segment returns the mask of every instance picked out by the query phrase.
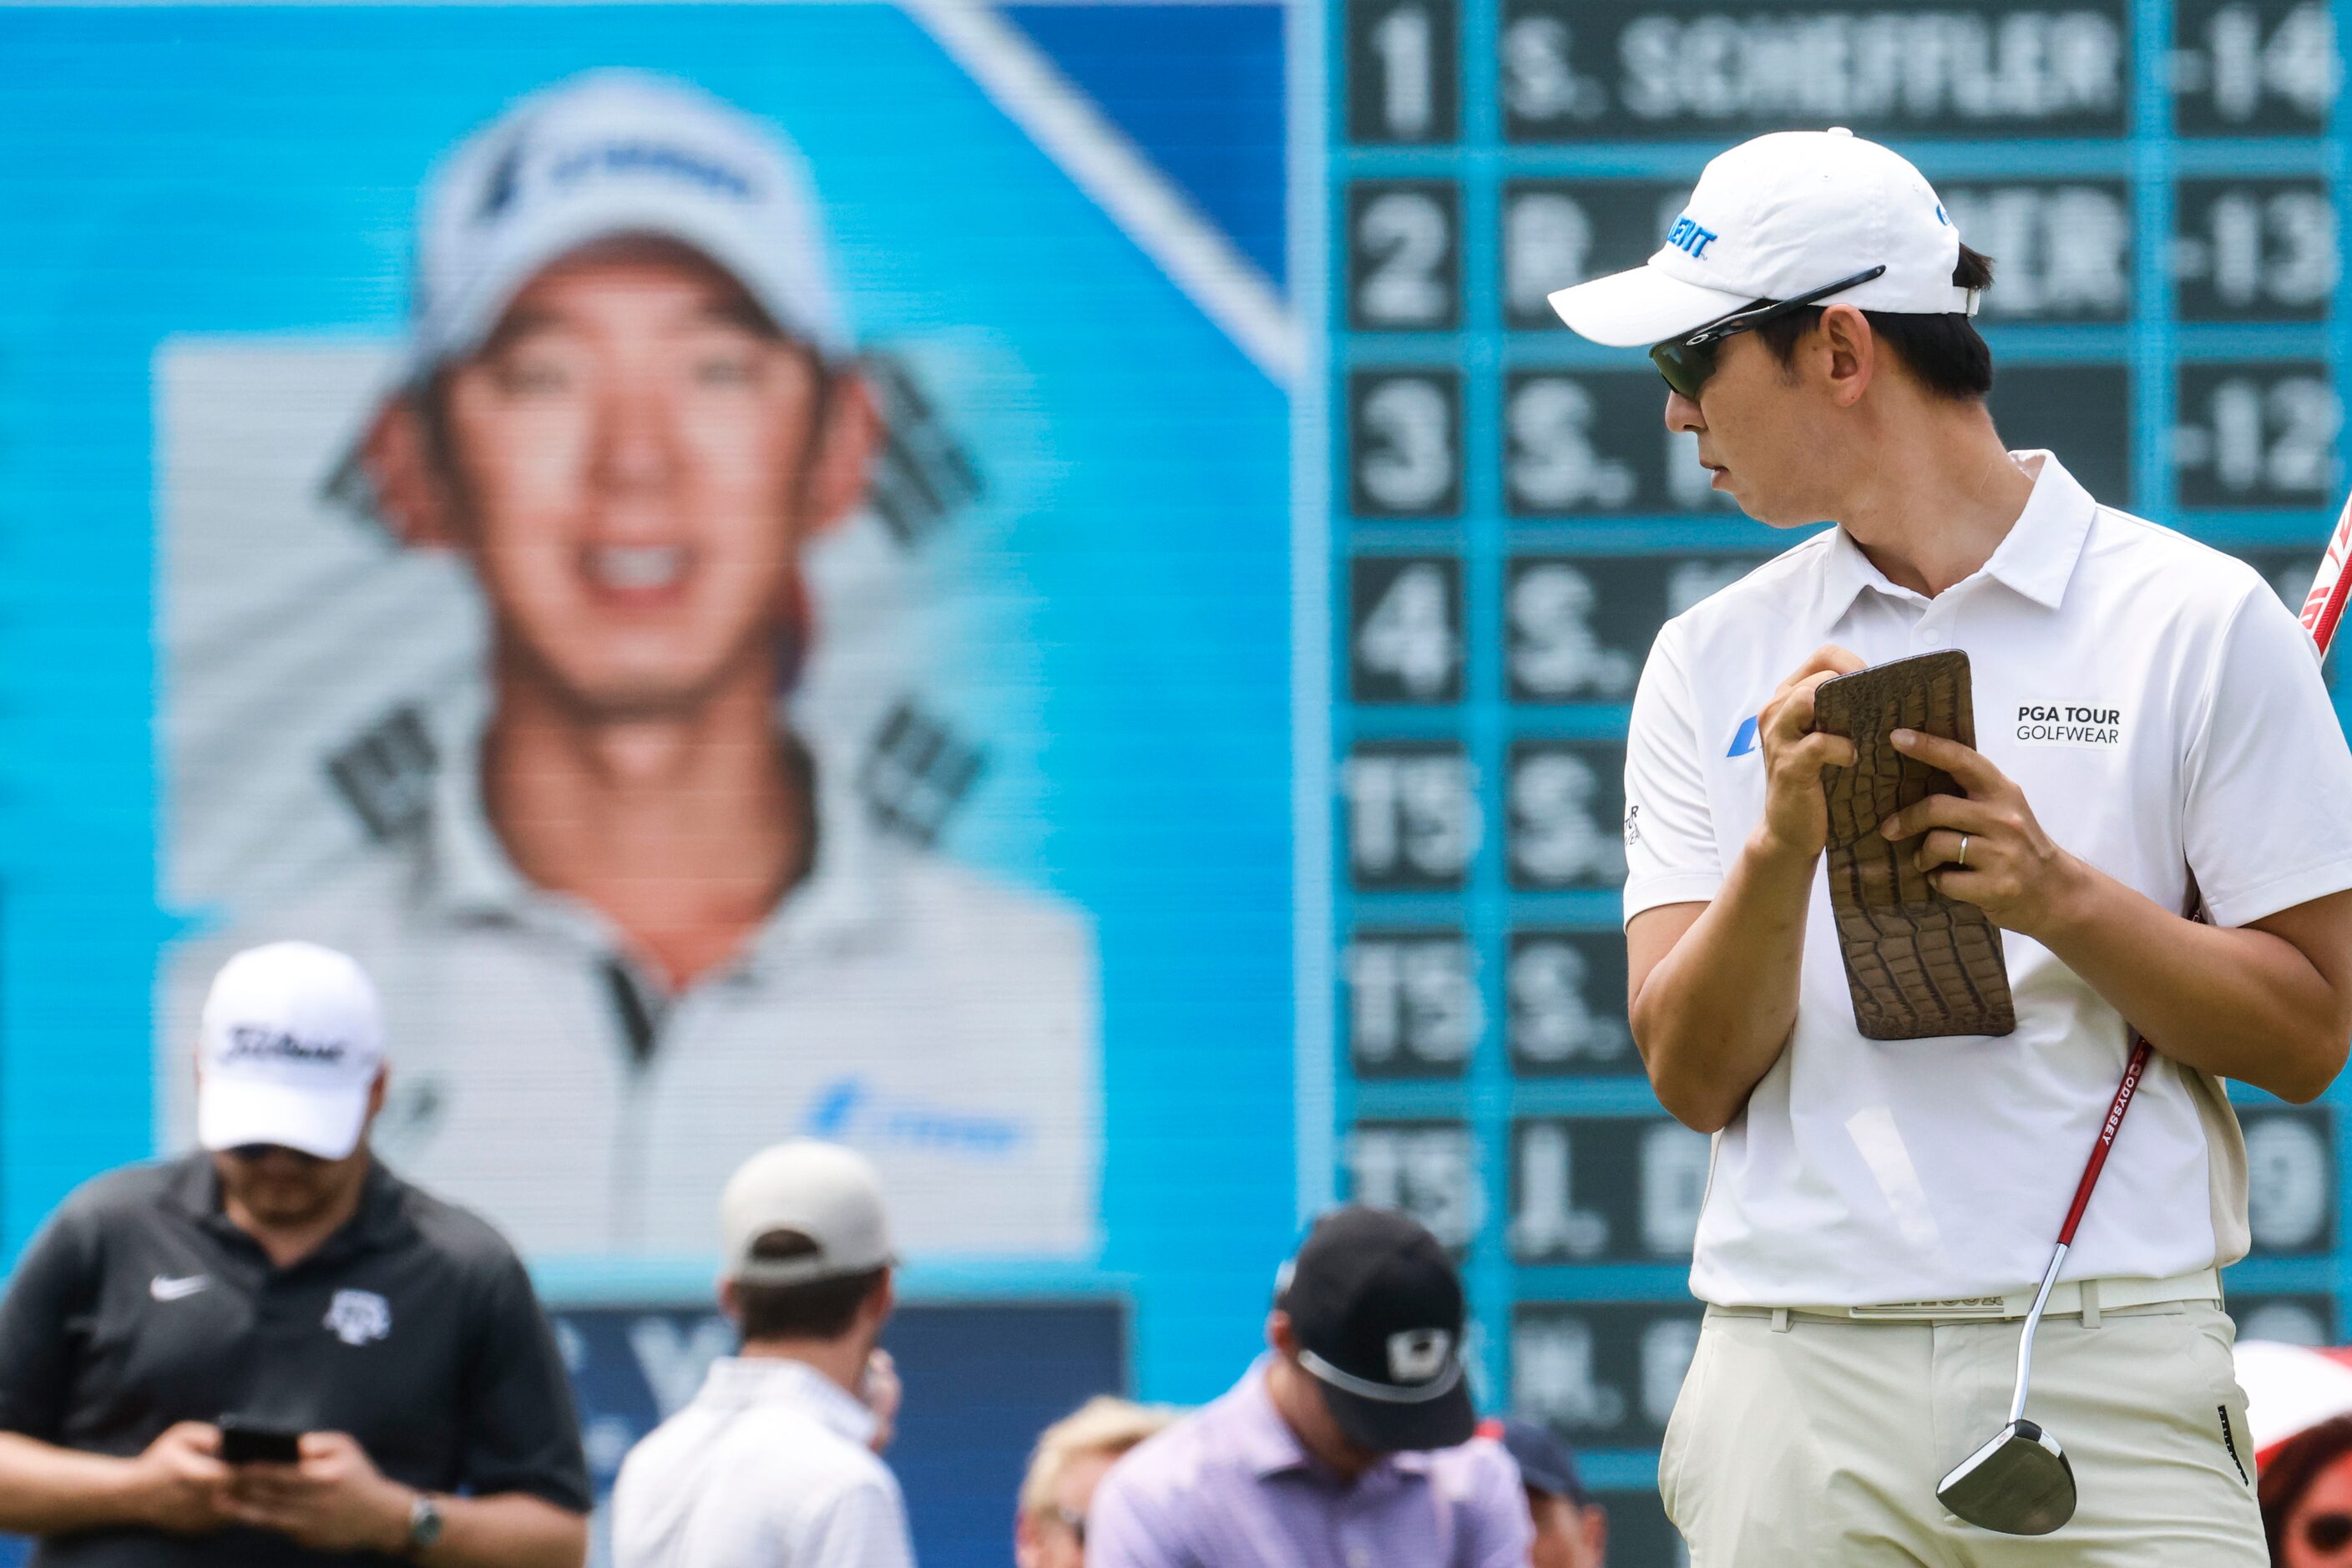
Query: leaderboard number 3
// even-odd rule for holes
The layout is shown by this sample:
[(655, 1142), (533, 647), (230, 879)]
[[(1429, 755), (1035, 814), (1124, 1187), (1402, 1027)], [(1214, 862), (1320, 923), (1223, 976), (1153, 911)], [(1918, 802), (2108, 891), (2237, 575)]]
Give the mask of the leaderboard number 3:
[(1352, 0), (1347, 8), (1348, 132), (1350, 140), (1361, 143), (1419, 144), (1451, 142), (1458, 137), (1458, 11), (1454, 0)]
[(1462, 387), (1460, 373), (1449, 368), (1357, 370), (1349, 380), (1348, 416), (1351, 454), (1350, 502), (1357, 515), (1378, 518), (1451, 517), (1462, 510)]

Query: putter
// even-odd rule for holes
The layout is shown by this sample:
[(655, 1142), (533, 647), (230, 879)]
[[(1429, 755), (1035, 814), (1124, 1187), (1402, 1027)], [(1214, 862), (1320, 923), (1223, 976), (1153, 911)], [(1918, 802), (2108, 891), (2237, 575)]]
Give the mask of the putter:
[(2013, 1396), (2006, 1426), (1941, 1479), (1936, 1494), (1945, 1508), (1961, 1520), (1983, 1529), (2011, 1535), (2043, 1535), (2058, 1530), (2073, 1517), (2078, 1499), (2072, 1465), (2056, 1438), (2024, 1415), (2029, 1391), (2032, 1351), (2035, 1331), (2115, 1138), (2151, 1054), (2147, 1041), (2135, 1035), (2133, 1050), (2061, 1230), (2053, 1253), (2022, 1326)]
[[(2058, 1530), (2073, 1517), (2078, 1499), (2071, 1465), (2057, 1439), (2024, 1415), (2029, 1388), (2032, 1348), (2035, 1331), (2115, 1137), (2151, 1053), (2148, 1042), (2135, 1034), (2132, 1054), (2058, 1238), (2054, 1253), (2022, 1325), (2014, 1392), (2008, 1425), (1941, 1479), (1937, 1499), (1953, 1515), (1981, 1528), (2008, 1534), (2042, 1535)], [(2352, 499), (2347, 499), (2333, 530), (2299, 617), (2319, 659), (2325, 662), (2352, 595)], [(2192, 889), (2189, 905), (2193, 912), (2199, 904)]]

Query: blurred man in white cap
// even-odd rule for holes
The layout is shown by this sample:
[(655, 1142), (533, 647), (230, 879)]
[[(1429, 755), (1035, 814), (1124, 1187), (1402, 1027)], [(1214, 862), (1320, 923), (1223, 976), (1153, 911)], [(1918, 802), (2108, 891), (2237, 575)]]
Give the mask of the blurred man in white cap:
[(0, 1306), (0, 1529), (41, 1537), (34, 1561), (49, 1568), (154, 1568), (157, 1564), (295, 1568), (410, 1560), (444, 1568), (578, 1568), (586, 1552), (589, 1485), (563, 1365), (521, 1266), (498, 1235), (474, 1216), (408, 1185), (372, 1158), (367, 1135), (386, 1088), (383, 1021), (368, 977), (343, 953), (285, 942), (241, 953), (223, 967), (207, 998), (198, 1041), (197, 1116), (203, 1152), (100, 1176), (68, 1200), (28, 1248)]
[[(1824, 1563), (2243, 1565), (2265, 1561), (2217, 1270), (2247, 1250), (2246, 1157), (2221, 1079), (2308, 1100), (2339, 1071), (2352, 1022), (2352, 758), (2295, 617), (2244, 563), (2095, 501), (2047, 450), (2006, 451), (1985, 405), (1992, 357), (1969, 319), (1991, 263), (1966, 247), (1926, 179), (1896, 153), (1840, 131), (1762, 136), (1715, 158), (1648, 265), (1553, 296), (1570, 326), (1606, 345), (1647, 344), (1668, 385), (1664, 418), (1750, 516), (1778, 527), (1836, 522), (1663, 627), (1637, 690), (1628, 739), (1625, 892), (1632, 1027), (1661, 1104), (1717, 1141), (1690, 1283), (1710, 1309), (1662, 1451), (1661, 1490), (1696, 1561), (1758, 1568)], [(2005, 969), (2014, 1030), (1895, 1041), (1862, 1030), (1824, 874), (1827, 769), (1895, 770), (1900, 758), (1954, 782), (1874, 826), (1886, 853), (2011, 934), (1980, 960)], [(2053, 1535), (2001, 1535), (1965, 1523), (1937, 1502), (1940, 1481), (2004, 1427), (2023, 1319), (2128, 1057), (2135, 1026), (2157, 1049), (2039, 1329), (2030, 1414), (2071, 1456), (2079, 1505)], [(1886, 757), (1813, 729), (1814, 691), (1837, 673), (1948, 647), (1969, 656), (1977, 745), (1896, 728)], [(1919, 945), (1912, 968), (1955, 988), (1969, 957)], [(2193, 887), (2211, 923), (2183, 918)]]
[(983, 879), (878, 830), (856, 788), (856, 760), (789, 723), (783, 707), (814, 632), (803, 554), (862, 504), (878, 433), (802, 163), (768, 126), (676, 81), (609, 70), (530, 97), (462, 146), (426, 192), (407, 372), (361, 438), (352, 470), (385, 530), (410, 548), (455, 552), (477, 577), (491, 622), (490, 714), (479, 731), (440, 735), (425, 825), (288, 908), (252, 918), (237, 940), (284, 933), (333, 942), (368, 963), (411, 1058), (386, 1128), (407, 1170), (486, 1209), (531, 1255), (673, 1249), (738, 1161), (791, 1131), (858, 1146), (881, 1170), (913, 1247), (1006, 1256), (1087, 1255), (1095, 1247), (1098, 1109), (1092, 933), (1067, 907)]
[(876, 1454), (877, 1430), (868, 1384), (881, 1331), (894, 1306), (891, 1234), (877, 1180), (868, 1163), (845, 1147), (801, 1139), (757, 1153), (730, 1180), (719, 1203), (724, 1266), (719, 1301), (742, 1334), (740, 1353), (715, 1363), (695, 1400), (639, 1443), (624, 1464), (612, 1499), (615, 1568), (911, 1568), (913, 1558), (898, 1481)]

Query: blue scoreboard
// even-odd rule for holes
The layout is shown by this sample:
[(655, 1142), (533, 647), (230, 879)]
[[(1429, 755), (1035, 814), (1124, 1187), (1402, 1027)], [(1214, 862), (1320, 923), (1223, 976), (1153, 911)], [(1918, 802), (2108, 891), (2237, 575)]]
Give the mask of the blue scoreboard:
[[(1741, 518), (1660, 418), (1665, 389), (1639, 355), (1590, 346), (1558, 325), (1547, 292), (1640, 261), (1659, 244), (1707, 157), (1754, 133), (1841, 124), (1899, 148), (1934, 181), (1965, 238), (1998, 264), (1979, 320), (1999, 365), (1991, 412), (2011, 447), (2051, 447), (2095, 494), (2246, 556), (2298, 605), (2340, 496), (2347, 304), (2339, 214), (2347, 198), (2335, 12), (2316, 0), (1981, 0), (1688, 4), (1686, 0), (1335, 0), (1323, 19), (1322, 385), (1301, 400), (1304, 538), (1320, 542), (1328, 618), (1309, 619), (1330, 700), (1323, 834), (1305, 894), (1331, 987), (1305, 1058), (1329, 1069), (1301, 1099), (1307, 1189), (1410, 1207), (1462, 1252), (1474, 1295), (1484, 1398), (1550, 1419), (1616, 1504), (1618, 1562), (1668, 1563), (1679, 1551), (1654, 1498), (1655, 1449), (1698, 1330), (1685, 1273), (1711, 1151), (1652, 1100), (1625, 1022), (1621, 776), (1630, 697), (1658, 624), (1793, 542)], [(2247, 1335), (2333, 1342), (2343, 1280), (2336, 1113), (2242, 1097), (2253, 1182), (2253, 1256), (2231, 1272), (2232, 1306)]]

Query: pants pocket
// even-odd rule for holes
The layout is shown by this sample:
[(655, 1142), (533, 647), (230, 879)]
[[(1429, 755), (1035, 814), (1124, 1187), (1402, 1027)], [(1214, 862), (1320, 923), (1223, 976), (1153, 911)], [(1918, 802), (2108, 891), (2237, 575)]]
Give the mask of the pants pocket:
[(1688, 1535), (1690, 1518), (1685, 1479), (1688, 1468), (1686, 1452), (1694, 1427), (1705, 1430), (1704, 1413), (1696, 1408), (1703, 1398), (1705, 1369), (1722, 1331), (1710, 1320), (1702, 1325), (1700, 1335), (1663, 1435), (1659, 1468), (1659, 1493), (1669, 1521)]

